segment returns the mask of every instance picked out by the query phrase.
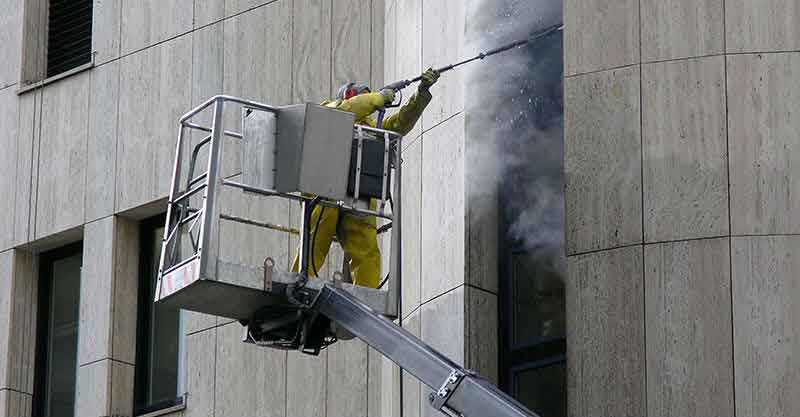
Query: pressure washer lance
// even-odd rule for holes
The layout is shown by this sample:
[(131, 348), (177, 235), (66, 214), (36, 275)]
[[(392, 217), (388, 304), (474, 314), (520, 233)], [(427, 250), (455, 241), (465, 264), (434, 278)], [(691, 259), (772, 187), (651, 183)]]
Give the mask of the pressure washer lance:
[[(487, 57), (519, 47), (528, 44), (533, 43), (549, 35), (558, 31), (562, 31), (565, 26), (561, 23), (557, 24), (532, 33), (527, 39), (515, 41), (510, 43), (488, 51), (480, 53), (473, 57), (435, 70), (441, 74), (451, 70), (462, 65), (478, 60), (482, 60)], [(405, 88), (412, 84), (421, 80), (421, 75), (410, 80), (401, 80), (382, 87), (381, 90), (386, 89), (390, 89), (400, 93)], [(379, 112), (377, 127), (381, 128), (386, 108), (398, 107), (402, 101), (402, 93), (396, 103), (386, 105), (384, 109)]]

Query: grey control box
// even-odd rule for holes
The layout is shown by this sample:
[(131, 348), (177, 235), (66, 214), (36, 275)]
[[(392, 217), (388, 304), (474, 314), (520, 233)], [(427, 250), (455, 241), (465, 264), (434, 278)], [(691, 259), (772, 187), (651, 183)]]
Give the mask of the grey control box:
[(242, 163), (242, 179), (245, 184), (261, 188), (273, 189), (280, 192), (303, 192), (334, 200), (345, 200), (347, 195), (349, 170), (351, 162), (351, 150), (353, 138), (354, 114), (315, 104), (309, 103), (282, 107), (275, 113), (253, 110), (243, 120)]

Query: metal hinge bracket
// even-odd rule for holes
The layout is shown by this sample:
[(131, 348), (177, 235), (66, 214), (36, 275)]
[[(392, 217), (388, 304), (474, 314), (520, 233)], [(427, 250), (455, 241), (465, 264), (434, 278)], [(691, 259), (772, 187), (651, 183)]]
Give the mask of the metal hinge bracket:
[(442, 410), (446, 403), (465, 376), (466, 374), (457, 370), (453, 370), (445, 381), (443, 382), (438, 391), (429, 395), (429, 401), (434, 408), (438, 410)]

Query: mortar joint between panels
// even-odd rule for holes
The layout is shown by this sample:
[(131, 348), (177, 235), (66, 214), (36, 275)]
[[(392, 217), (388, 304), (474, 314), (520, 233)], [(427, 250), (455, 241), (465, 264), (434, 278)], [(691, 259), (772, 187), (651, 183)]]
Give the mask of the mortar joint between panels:
[(633, 243), (613, 246), (588, 250), (580, 251), (572, 253), (567, 253), (565, 257), (569, 258), (600, 253), (641, 246), (646, 244), (640, 241)]
[(86, 367), (99, 363), (106, 361), (113, 362), (119, 364), (131, 366), (131, 367), (135, 367), (136, 364), (125, 361), (117, 359), (110, 357), (105, 357), (98, 359), (79, 364), (79, 368)]
[(7, 387), (2, 387), (1, 389), (0, 387), (0, 392), (7, 391), (7, 392), (11, 392), (32, 397), (33, 394), (13, 388)]
[[(659, 59), (643, 60), (636, 62), (601, 68), (573, 73), (565, 76), (564, 78), (568, 79), (573, 78), (622, 70), (644, 65), (678, 62), (685, 62), (707, 58), (719, 57), (723, 57), (734, 54), (725, 52), (718, 52), (709, 54)], [(762, 54), (764, 53), (754, 52), (750, 54)]]
[(453, 287), (443, 291), (429, 298), (422, 301), (411, 310), (408, 314), (404, 315), (403, 320), (404, 321), (412, 315), (416, 313), (422, 309), (422, 307), (435, 301), (462, 288), (466, 290), (471, 289), (477, 290), (491, 295), (498, 296), (498, 294), (487, 289), (468, 283), (461, 283)]

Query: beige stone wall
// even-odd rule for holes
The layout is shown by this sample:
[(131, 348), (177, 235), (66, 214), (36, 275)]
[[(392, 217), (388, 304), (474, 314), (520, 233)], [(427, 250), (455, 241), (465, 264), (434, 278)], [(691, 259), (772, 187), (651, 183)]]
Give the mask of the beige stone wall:
[(800, 85), (797, 81), (800, 41), (796, 24), (800, 8), (794, 1), (565, 0), (565, 145), (567, 248), (569, 258), (568, 311), (569, 412), (571, 416), (733, 416), (796, 415), (800, 410), (800, 361), (791, 353), (800, 350), (800, 318), (796, 293), (800, 247), (796, 214), (800, 212), (797, 127), (800, 122)]
[[(132, 409), (139, 220), (163, 211), (173, 159), (177, 117), (213, 94), (227, 93), (277, 105), (329, 98), (344, 81), (355, 80), (383, 84), (385, 0), (193, 0), (95, 1), (93, 25), (94, 68), (18, 96), (24, 0), (0, 1), (0, 148), (0, 275), (0, 416), (30, 416), (32, 390), (38, 253), (70, 242), (84, 240), (80, 328), (77, 416), (131, 415)], [(242, 343), (239, 324), (190, 313), (187, 325), (187, 408), (174, 416), (383, 416), (381, 386), (385, 365), (382, 357), (359, 341), (340, 342), (317, 358), (257, 348)], [(342, 255), (337, 251), (326, 266), (328, 271), (339, 269)], [(297, 242), (286, 239), (281, 257), (288, 262), (288, 253)], [(281, 215), (287, 220), (291, 214), (286, 204)]]
[[(475, 370), (496, 383), (498, 378), (497, 287), (496, 236), (484, 233), (485, 219), (478, 220), (471, 217), (467, 188), (468, 169), (466, 159), (468, 146), (463, 71), (452, 71), (444, 75), (432, 89), (433, 100), (422, 117), (422, 122), (405, 138), (403, 179), (403, 326), (458, 363)], [(465, 32), (468, 19), (466, 0), (386, 0), (386, 33), (385, 78), (387, 82), (414, 77), (429, 67), (440, 67), (456, 61), (465, 55)], [(428, 405), (427, 398), (430, 390), (408, 375), (403, 375), (403, 416), (434, 416), (440, 414)], [(399, 414), (395, 402), (384, 405), (386, 416)], [(385, 393), (395, 390), (396, 382), (392, 377), (392, 385), (383, 387)], [(479, 246), (488, 250), (475, 250)]]
[[(414, 77), (427, 66), (440, 66), (461, 57), (466, 16), (461, 0), (243, 0), (95, 1), (93, 27), (94, 68), (18, 96), (21, 56), (36, 53), (22, 50), (23, 0), (1, 0), (0, 29), (0, 194), (0, 278), (0, 416), (30, 416), (33, 385), (37, 270), (40, 252), (83, 239), (77, 416), (131, 415), (140, 219), (163, 212), (173, 157), (177, 117), (215, 93), (238, 95), (273, 104), (323, 100), (347, 80), (369, 81), (375, 87), (393, 79)], [(406, 142), (403, 179), (404, 247), (403, 324), (456, 361), (497, 380), (497, 256), (480, 248), (497, 247), (481, 233), (488, 227), (470, 218), (465, 179), (466, 138), (462, 74), (453, 71), (434, 88), (434, 101)], [(186, 408), (171, 416), (393, 416), (404, 406), (404, 415), (435, 415), (422, 399), (428, 395), (421, 385), (360, 341), (339, 342), (317, 358), (243, 345), (238, 323), (190, 312), (187, 321)], [(298, 210), (287, 205), (276, 205), (265, 212), (239, 198), (222, 209), (248, 209), (248, 216), (297, 225)], [(275, 244), (281, 262), (287, 262), (297, 240), (283, 236)], [(342, 251), (334, 250), (322, 269), (328, 273), (341, 268)], [(223, 235), (246, 244), (249, 234), (227, 228)]]

